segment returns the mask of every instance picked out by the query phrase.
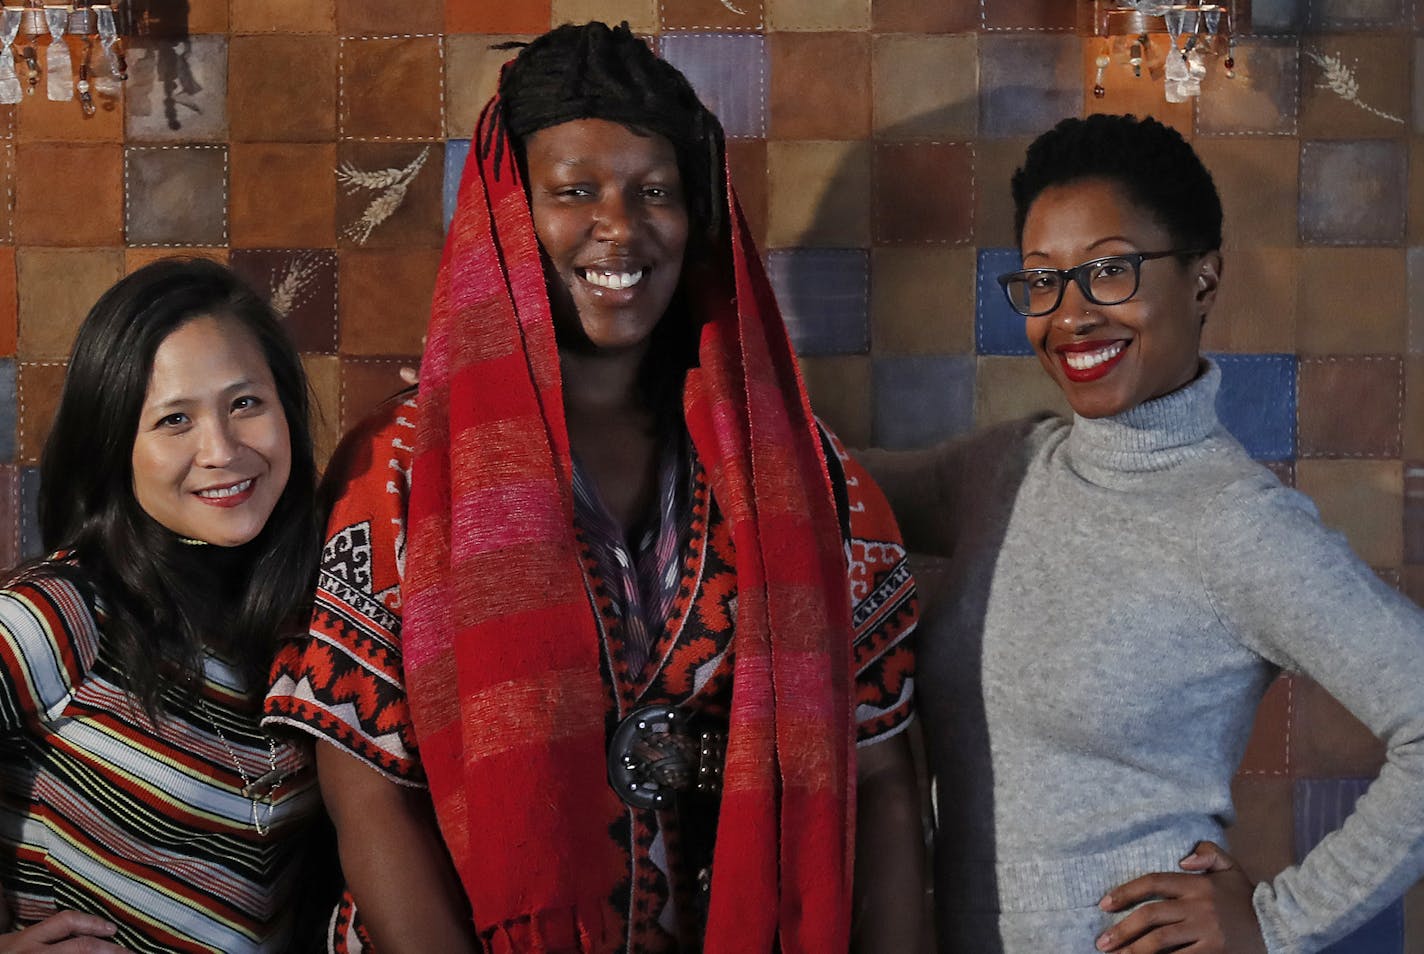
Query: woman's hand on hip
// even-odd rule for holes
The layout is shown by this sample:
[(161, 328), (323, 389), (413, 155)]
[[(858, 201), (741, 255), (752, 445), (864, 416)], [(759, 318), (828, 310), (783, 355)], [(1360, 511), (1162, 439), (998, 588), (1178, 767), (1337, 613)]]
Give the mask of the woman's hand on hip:
[(1235, 860), (1215, 843), (1199, 842), (1191, 853), (1179, 865), (1188, 874), (1158, 873), (1143, 876), (1112, 889), (1099, 904), (1104, 911), (1119, 911), (1142, 905), (1097, 938), (1097, 949), (1118, 954), (1152, 954), (1183, 949), (1199, 954), (1265, 954), (1265, 946), (1252, 903), (1254, 886)]
[(99, 917), (72, 911), (62, 911), (17, 932), (0, 935), (0, 954), (86, 954), (121, 954), (127, 950), (104, 939), (113, 936), (117, 929), (113, 923)]

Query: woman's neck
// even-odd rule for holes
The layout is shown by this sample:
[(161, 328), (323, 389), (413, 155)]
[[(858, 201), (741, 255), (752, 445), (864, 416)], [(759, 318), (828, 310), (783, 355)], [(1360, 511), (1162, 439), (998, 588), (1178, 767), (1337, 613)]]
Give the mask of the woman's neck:
[(636, 348), (615, 352), (582, 352), (564, 349), (559, 351), (565, 410), (568, 417), (583, 417), (589, 415), (640, 415), (648, 413), (640, 385), (643, 363), (648, 350), (646, 343)]

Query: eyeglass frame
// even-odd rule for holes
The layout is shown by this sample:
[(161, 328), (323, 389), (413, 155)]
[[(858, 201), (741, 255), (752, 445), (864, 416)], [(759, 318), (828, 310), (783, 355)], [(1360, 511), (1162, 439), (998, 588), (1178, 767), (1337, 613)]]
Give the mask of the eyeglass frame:
[[(1047, 267), (1023, 269), (999, 275), (996, 279), (1015, 313), (1027, 318), (1049, 316), (1060, 307), (1069, 282), (1076, 284), (1086, 300), (1094, 304), (1106, 307), (1125, 303), (1133, 298), (1140, 288), (1141, 264), (1145, 261), (1175, 256), (1192, 256), (1204, 254), (1210, 250), (1175, 249), (1158, 252), (1132, 252), (1109, 255), (1088, 261), (1067, 269), (1056, 269)], [(1053, 306), (1043, 311), (1027, 313), (1020, 309), (1008, 291), (1008, 284), (1015, 279), (1028, 273), (1055, 274), (1063, 280), (1058, 287), (1058, 294)], [(1124, 260), (1131, 264), (1134, 276), (1133, 290), (1124, 297), (1114, 301), (1104, 301), (1094, 296), (1090, 289), (1088, 275), (1091, 268), (1113, 260)]]

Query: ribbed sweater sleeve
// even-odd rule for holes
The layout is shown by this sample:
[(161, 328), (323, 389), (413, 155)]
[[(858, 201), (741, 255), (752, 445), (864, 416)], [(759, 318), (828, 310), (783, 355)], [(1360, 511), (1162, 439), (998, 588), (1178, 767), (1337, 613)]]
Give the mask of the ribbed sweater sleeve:
[(1253, 901), (1270, 954), (1313, 954), (1355, 929), (1410, 887), (1424, 872), (1424, 635), (1424, 611), (1385, 584), (1351, 550), (1341, 535), (1322, 526), (1312, 503), (1263, 474), (1227, 485), (1204, 514), (1197, 542), (1204, 587), (1222, 624), (1248, 647), (1282, 667), (1311, 676), (1387, 744), (1387, 763), (1340, 829), (1326, 836), (1300, 863), (1256, 887)]

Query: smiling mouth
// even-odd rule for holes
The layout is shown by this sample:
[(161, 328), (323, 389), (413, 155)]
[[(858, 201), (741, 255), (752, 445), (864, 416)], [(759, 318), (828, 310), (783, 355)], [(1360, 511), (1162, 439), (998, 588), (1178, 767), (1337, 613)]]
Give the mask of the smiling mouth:
[(255, 479), (250, 478), (229, 486), (202, 490), (195, 492), (198, 497), (207, 500), (223, 500), (241, 495), (251, 488)]
[(611, 290), (623, 290), (638, 284), (648, 272), (647, 268), (638, 269), (633, 271), (624, 271), (580, 268), (576, 271), (582, 279), (595, 286)]
[(1071, 350), (1059, 349), (1058, 354), (1065, 376), (1071, 381), (1078, 383), (1096, 380), (1108, 374), (1122, 358), (1130, 341), (1116, 340), (1101, 343), (1103, 346), (1085, 348), (1080, 345)]

